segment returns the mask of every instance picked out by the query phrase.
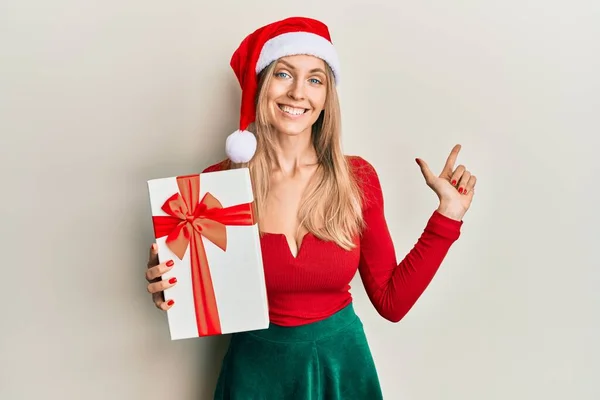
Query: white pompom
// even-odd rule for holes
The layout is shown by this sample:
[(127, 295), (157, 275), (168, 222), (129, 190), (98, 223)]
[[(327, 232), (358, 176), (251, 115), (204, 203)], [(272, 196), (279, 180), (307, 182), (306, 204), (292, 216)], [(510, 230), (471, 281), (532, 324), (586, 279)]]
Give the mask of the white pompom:
[(256, 137), (250, 131), (244, 130), (236, 130), (227, 137), (226, 142), (226, 153), (230, 160), (236, 163), (245, 163), (250, 161), (254, 155), (257, 147)]

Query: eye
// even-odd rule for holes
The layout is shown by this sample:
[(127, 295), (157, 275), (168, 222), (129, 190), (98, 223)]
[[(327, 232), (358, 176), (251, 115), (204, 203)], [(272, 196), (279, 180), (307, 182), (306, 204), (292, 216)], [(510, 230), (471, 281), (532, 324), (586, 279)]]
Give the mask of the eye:
[(277, 72), (276, 74), (275, 72), (275, 76), (281, 78), (286, 78), (290, 76), (286, 73), (284, 72)]
[(315, 78), (312, 78), (310, 79), (311, 83), (318, 84), (322, 84), (322, 83), (319, 79)]

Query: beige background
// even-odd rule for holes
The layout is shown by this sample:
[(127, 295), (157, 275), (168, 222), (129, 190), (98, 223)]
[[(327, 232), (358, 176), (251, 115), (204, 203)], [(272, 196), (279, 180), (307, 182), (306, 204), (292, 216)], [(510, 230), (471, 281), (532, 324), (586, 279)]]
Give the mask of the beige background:
[(298, 13), (328, 22), (343, 65), (342, 101), (345, 151), (368, 158), (378, 169), (384, 187), (389, 223), (400, 258), (412, 247), (437, 203), (434, 193), (427, 188), (413, 159), (419, 155), (438, 172), (454, 142), (464, 144), (460, 160), (479, 176), (478, 194), (464, 224), (463, 236), (452, 249), (438, 276), (410, 314), (399, 324), (388, 323), (375, 313), (357, 279), (353, 291), (377, 362), (386, 399), (411, 400), (599, 399), (600, 387), (593, 382), (600, 372), (600, 334), (598, 196), (600, 9), (598, 1), (372, 1), (283, 2), (277, 1), (63, 1), (4, 0), (0, 5), (0, 153), (3, 173), (0, 224), (2, 236), (3, 312), (0, 348), (0, 398), (4, 400), (39, 399), (210, 399), (227, 338), (170, 342), (165, 318), (151, 303), (143, 277), (151, 234), (146, 179), (194, 172), (223, 157), (224, 138), (237, 127), (239, 89), (227, 62), (243, 36), (264, 23)]

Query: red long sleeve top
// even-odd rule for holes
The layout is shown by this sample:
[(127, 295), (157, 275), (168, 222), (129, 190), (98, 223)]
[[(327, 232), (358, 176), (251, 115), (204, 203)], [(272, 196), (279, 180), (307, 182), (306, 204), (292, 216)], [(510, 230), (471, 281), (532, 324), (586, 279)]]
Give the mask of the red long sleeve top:
[[(462, 222), (447, 218), (435, 210), (430, 217), (421, 236), (407, 255), (398, 263), (393, 242), (384, 215), (384, 203), (379, 178), (372, 165), (361, 157), (348, 157), (351, 167), (359, 181), (364, 200), (363, 213), (366, 226), (362, 233), (355, 240), (357, 246), (348, 252), (334, 243), (321, 240), (309, 233), (304, 238), (298, 253), (294, 258), (284, 234), (264, 233), (261, 238), (261, 244), (271, 323), (286, 326), (295, 326), (314, 322), (327, 317), (351, 303), (350, 283), (358, 270), (368, 296), (379, 315), (393, 322), (401, 320), (416, 302), (433, 278), (451, 246), (459, 238)], [(219, 163), (206, 168), (204, 172), (220, 171), (225, 163)]]

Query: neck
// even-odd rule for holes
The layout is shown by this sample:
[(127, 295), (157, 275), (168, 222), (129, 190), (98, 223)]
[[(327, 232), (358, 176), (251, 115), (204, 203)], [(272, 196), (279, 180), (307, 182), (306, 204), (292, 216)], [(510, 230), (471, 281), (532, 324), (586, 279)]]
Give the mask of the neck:
[(286, 174), (293, 173), (303, 167), (316, 164), (317, 159), (315, 150), (311, 140), (311, 128), (304, 132), (298, 135), (289, 135), (281, 133), (277, 134), (277, 142), (278, 146), (276, 151), (277, 157), (277, 168), (282, 172)]

